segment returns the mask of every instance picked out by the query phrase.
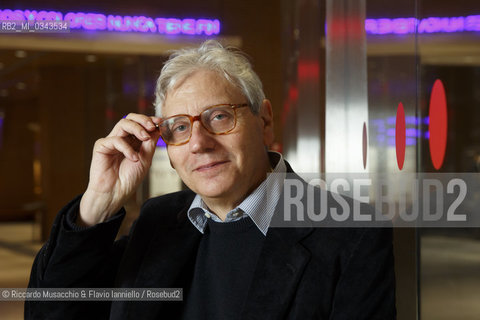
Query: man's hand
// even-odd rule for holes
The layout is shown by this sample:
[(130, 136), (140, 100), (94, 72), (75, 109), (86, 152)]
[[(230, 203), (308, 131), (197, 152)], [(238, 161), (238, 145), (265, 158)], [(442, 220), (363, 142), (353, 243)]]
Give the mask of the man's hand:
[(156, 126), (160, 119), (156, 117), (149, 117), (144, 115), (132, 113), (117, 123), (109, 135), (96, 141), (94, 146), (88, 187), (80, 202), (80, 212), (75, 223), (85, 226), (91, 226), (106, 220), (120, 209), (142, 181), (151, 165), (157, 142), (160, 136)]

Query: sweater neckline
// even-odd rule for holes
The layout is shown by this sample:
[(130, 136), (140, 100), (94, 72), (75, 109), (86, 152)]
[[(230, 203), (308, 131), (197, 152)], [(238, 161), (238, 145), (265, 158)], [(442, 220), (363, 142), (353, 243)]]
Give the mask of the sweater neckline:
[(207, 223), (209, 231), (216, 234), (231, 233), (239, 233), (244, 232), (251, 228), (255, 226), (254, 222), (251, 218), (247, 216), (247, 217), (235, 221), (227, 222), (217, 222), (211, 219), (207, 219)]

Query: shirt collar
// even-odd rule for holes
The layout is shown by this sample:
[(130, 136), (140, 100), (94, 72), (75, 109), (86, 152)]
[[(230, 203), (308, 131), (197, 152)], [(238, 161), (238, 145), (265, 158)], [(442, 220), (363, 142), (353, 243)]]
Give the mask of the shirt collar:
[[(270, 162), (274, 168), (272, 174), (268, 174), (266, 179), (234, 209), (228, 213), (226, 218), (225, 223), (235, 221), (243, 218), (250, 217), (261, 232), (266, 235), (271, 220), (281, 193), (286, 173), (286, 166), (282, 156), (279, 152), (268, 151)], [(215, 222), (222, 222), (214, 213), (210, 212), (208, 208), (198, 193), (195, 197), (188, 210), (188, 217), (192, 224), (202, 233), (204, 233), (208, 218), (212, 218)]]

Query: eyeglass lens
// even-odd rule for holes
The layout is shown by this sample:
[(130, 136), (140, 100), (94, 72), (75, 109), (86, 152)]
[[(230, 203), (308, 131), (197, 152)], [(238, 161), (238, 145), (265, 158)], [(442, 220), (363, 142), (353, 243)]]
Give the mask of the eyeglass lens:
[(202, 124), (210, 133), (217, 134), (223, 134), (233, 129), (236, 121), (234, 109), (230, 105), (225, 105), (204, 110), (199, 117), (178, 116), (167, 119), (161, 124), (160, 128), (162, 137), (166, 143), (173, 144), (178, 144), (183, 143), (189, 140), (191, 135), (191, 129), (193, 122), (199, 118)]

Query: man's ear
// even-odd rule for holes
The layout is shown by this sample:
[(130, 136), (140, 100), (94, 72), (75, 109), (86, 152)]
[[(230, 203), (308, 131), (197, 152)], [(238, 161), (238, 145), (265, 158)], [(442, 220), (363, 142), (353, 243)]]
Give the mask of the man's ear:
[(260, 108), (259, 112), (262, 122), (263, 142), (265, 146), (270, 147), (270, 146), (274, 141), (273, 113), (271, 103), (268, 99), (264, 99)]

